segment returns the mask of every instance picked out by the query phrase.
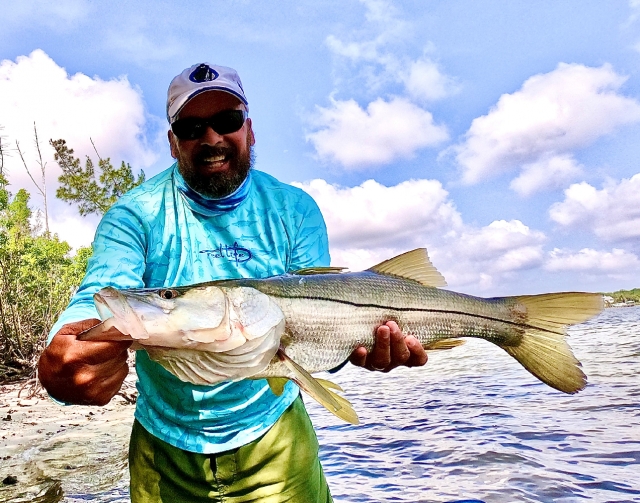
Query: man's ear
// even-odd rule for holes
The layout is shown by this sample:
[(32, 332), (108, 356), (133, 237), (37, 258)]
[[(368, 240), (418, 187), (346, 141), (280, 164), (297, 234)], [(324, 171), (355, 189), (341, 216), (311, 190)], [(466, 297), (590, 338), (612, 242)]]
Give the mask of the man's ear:
[(252, 123), (250, 118), (247, 118), (247, 125), (248, 129), (247, 133), (250, 145), (253, 146), (255, 145), (255, 136), (252, 127)]
[(170, 147), (171, 154), (174, 159), (177, 159), (178, 157), (177, 140), (175, 136), (171, 130), (168, 130), (168, 139)]

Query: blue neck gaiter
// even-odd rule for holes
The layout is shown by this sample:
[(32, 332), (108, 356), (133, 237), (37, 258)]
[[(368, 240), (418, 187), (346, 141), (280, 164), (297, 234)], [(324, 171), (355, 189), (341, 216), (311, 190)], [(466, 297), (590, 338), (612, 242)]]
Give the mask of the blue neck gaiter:
[(250, 189), (252, 176), (250, 171), (241, 185), (230, 195), (220, 198), (210, 198), (202, 195), (189, 187), (179, 171), (177, 163), (175, 163), (173, 176), (177, 187), (184, 200), (191, 209), (195, 212), (205, 216), (215, 216), (233, 210), (239, 206), (247, 196)]

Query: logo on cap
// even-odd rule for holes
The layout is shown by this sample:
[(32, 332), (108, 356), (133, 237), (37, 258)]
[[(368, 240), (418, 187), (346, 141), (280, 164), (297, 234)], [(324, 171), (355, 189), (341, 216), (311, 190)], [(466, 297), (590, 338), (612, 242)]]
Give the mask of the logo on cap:
[(206, 64), (201, 64), (190, 74), (189, 78), (192, 82), (199, 83), (216, 80), (219, 76), (219, 73), (214, 70)]

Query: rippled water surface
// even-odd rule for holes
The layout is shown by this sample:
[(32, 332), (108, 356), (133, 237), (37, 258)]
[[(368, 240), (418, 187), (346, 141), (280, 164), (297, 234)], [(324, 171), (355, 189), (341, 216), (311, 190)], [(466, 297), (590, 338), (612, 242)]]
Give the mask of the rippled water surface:
[[(331, 378), (342, 385), (360, 416), (362, 425), (356, 427), (343, 424), (309, 399), (305, 399), (320, 440), (322, 461), (336, 502), (441, 502), (470, 499), (492, 502), (640, 502), (640, 307), (609, 309), (595, 319), (570, 330), (570, 342), (590, 381), (585, 391), (569, 397), (538, 382), (504, 352), (484, 341), (470, 341), (463, 347), (431, 355), (429, 364), (421, 369), (399, 369), (388, 375), (370, 373), (356, 368), (346, 368)], [(83, 430), (56, 443), (56, 437), (24, 454), (46, 477), (39, 501), (82, 501), (127, 502), (126, 449), (128, 424), (106, 431)], [(0, 501), (8, 501), (6, 492), (0, 492)]]
[(587, 500), (601, 502), (640, 502), (640, 307), (607, 310), (594, 320), (570, 329), (570, 342), (589, 379), (588, 388), (576, 395), (563, 395), (538, 382), (504, 352), (483, 341), (471, 341), (462, 347), (432, 355), (426, 368), (395, 371), (390, 375), (366, 374), (353, 368), (341, 372), (337, 378), (360, 415), (362, 425), (355, 427), (342, 425), (313, 404), (309, 405), (322, 447), (323, 464), (336, 500), (347, 502), (434, 502), (473, 498), (491, 502), (567, 502)]

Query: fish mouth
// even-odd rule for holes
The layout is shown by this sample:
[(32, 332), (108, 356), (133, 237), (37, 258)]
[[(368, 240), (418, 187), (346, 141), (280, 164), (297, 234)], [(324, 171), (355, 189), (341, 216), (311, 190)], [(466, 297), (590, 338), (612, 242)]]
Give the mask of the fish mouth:
[(113, 326), (125, 335), (129, 335), (134, 338), (139, 339), (148, 339), (149, 335), (143, 324), (127, 300), (126, 296), (113, 287), (105, 287), (94, 295), (94, 301), (99, 314), (102, 320), (113, 319)]

